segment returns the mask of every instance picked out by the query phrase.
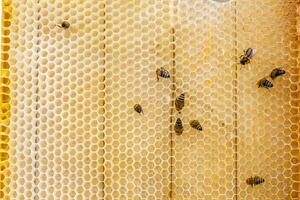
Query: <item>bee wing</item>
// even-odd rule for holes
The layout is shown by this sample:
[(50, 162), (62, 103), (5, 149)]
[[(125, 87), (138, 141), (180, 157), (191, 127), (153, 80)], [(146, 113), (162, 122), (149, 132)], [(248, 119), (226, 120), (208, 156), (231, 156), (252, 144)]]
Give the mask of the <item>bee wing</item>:
[(254, 49), (253, 47), (252, 52), (252, 56), (249, 58), (253, 58), (257, 53), (257, 49)]

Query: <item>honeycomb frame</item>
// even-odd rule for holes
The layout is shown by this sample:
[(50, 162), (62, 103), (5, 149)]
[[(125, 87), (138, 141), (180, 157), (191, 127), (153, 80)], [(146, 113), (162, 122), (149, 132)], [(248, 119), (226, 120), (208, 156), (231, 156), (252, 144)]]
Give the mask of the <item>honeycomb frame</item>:
[[(210, 0), (190, 0), (186, 1), (170, 0), (136, 0), (132, 1), (94, 0), (5, 0), (2, 6), (1, 83), (1, 159), (0, 198), (9, 199), (245, 199), (298, 199), (300, 195), (299, 128), (299, 3), (288, 0), (232, 0), (226, 3), (220, 3)], [(264, 76), (268, 76), (273, 67), (284, 67), (288, 74), (273, 81), (275, 86), (270, 91), (257, 88), (256, 82)], [(242, 51), (249, 47), (257, 48), (258, 52), (250, 64), (244, 67), (238, 64)], [(256, 187), (246, 186), (246, 178), (259, 174), (266, 179), (265, 183)], [(175, 97), (186, 92), (186, 104), (180, 114), (174, 107)], [(155, 70), (163, 65), (171, 74), (171, 78), (156, 80)], [(183, 120), (185, 132), (179, 137), (172, 131), (177, 117)], [(199, 120), (204, 129), (200, 133), (189, 126), (189, 120)], [(134, 112), (133, 106), (137, 103), (142, 104), (144, 116)], [(71, 27), (65, 30), (56, 26), (63, 21), (70, 21)]]

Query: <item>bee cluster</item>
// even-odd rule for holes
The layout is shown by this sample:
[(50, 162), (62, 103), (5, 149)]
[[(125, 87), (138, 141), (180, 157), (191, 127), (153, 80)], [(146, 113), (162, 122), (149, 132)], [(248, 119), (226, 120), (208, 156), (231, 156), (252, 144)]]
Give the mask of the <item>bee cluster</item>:
[[(185, 105), (185, 93), (181, 93), (175, 100), (175, 108), (178, 112), (180, 114)], [(169, 79), (171, 76), (169, 71), (168, 71), (163, 67), (156, 69), (156, 73), (157, 81), (159, 81), (161, 77), (162, 78)], [(178, 117), (175, 122), (174, 126), (174, 130), (177, 135), (181, 135), (183, 132), (183, 122), (181, 118), (179, 117)], [(189, 123), (192, 128), (198, 130), (198, 131), (202, 131), (203, 129), (199, 121), (197, 120), (193, 120)], [(143, 110), (141, 105), (139, 104), (135, 104), (134, 106), (134, 110), (138, 113), (140, 114), (143, 113)]]
[[(250, 63), (252, 58), (253, 58), (256, 52), (255, 49), (251, 48), (248, 48), (248, 49), (244, 51), (244, 54), (240, 56), (240, 64), (245, 65)], [(261, 79), (260, 79), (257, 84), (259, 88), (260, 87), (268, 89), (273, 87), (274, 86), (272, 82), (270, 81), (265, 77)], [(285, 74), (286, 72), (285, 70), (278, 68), (274, 68), (276, 69), (273, 69), (269, 76), (272, 80), (273, 80), (280, 76)]]
[[(240, 64), (245, 65), (250, 63), (255, 54), (255, 49), (251, 48), (248, 48), (248, 49), (244, 51), (244, 54), (240, 56)], [(175, 98), (174, 103), (175, 108), (180, 116), (181, 112), (185, 106), (186, 95), (187, 94), (183, 93), (181, 94)], [(165, 79), (169, 79), (171, 76), (170, 72), (166, 69), (163, 67), (159, 67), (161, 68), (156, 69), (156, 77), (158, 82), (161, 78)], [(183, 125), (183, 121), (181, 117), (177, 117), (174, 125), (173, 128), (176, 135), (182, 135), (182, 134), (184, 130)], [(253, 176), (255, 177), (250, 177), (246, 179), (246, 184), (252, 186), (252, 187), (258, 185), (259, 185), (265, 182), (264, 178), (257, 176)], [(265, 77), (261, 79), (257, 82), (258, 87), (262, 87), (268, 89), (273, 87), (273, 83)], [(274, 68), (269, 75), (269, 77), (273, 80), (280, 76), (284, 75), (286, 72), (285, 70), (278, 68)], [(190, 127), (198, 131), (202, 131), (204, 129), (203, 128), (198, 120), (191, 120), (189, 123)], [(135, 104), (134, 109), (137, 113), (142, 114), (143, 114), (143, 110), (141, 105), (139, 104)]]
[[(180, 114), (185, 104), (185, 95), (186, 94), (182, 93), (175, 99), (175, 108), (179, 113)], [(183, 132), (183, 124), (181, 118), (177, 118), (177, 119), (174, 126), (174, 130), (177, 135), (181, 135)], [(199, 121), (197, 120), (193, 120), (189, 123), (191, 127), (199, 131), (202, 131), (203, 129)]]

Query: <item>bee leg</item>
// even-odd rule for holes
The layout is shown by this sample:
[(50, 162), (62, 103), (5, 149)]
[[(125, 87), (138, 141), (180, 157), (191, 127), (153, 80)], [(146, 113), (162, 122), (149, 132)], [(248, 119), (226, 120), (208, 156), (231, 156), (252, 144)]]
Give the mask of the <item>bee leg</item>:
[(258, 88), (261, 88), (262, 86), (260, 81), (258, 82), (257, 83)]
[(261, 82), (260, 80), (256, 82), (256, 84), (259, 88)]
[(59, 24), (57, 24), (57, 27), (61, 28), (63, 27)]
[(159, 81), (159, 76), (157, 74), (157, 81)]

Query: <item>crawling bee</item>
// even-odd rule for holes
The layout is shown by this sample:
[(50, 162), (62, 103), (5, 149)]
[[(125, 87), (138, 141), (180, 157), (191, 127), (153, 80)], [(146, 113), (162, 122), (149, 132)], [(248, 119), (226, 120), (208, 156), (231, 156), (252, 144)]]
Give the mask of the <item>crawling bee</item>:
[(177, 97), (175, 101), (175, 104), (176, 110), (180, 112), (184, 106), (185, 102), (185, 94), (183, 93)]
[(240, 58), (240, 62), (242, 65), (246, 65), (246, 64), (250, 63), (251, 58), (255, 55), (255, 49), (251, 48), (248, 48), (248, 49), (244, 51), (244, 55), (241, 55)]
[(259, 88), (262, 87), (268, 89), (273, 87), (273, 83), (266, 79), (267, 78), (261, 78), (263, 79), (259, 80), (257, 84)]
[(135, 104), (134, 107), (134, 109), (137, 113), (142, 114), (143, 114), (143, 110), (140, 104)]
[(247, 184), (253, 186), (251, 187), (264, 183), (265, 182), (264, 178), (257, 176), (253, 176), (255, 177), (251, 177), (246, 180), (246, 182)]
[(200, 131), (204, 130), (203, 129), (199, 121), (195, 120), (191, 120), (193, 121), (190, 121), (190, 126), (195, 129)]
[(66, 21), (61, 22), (63, 23), (56, 25), (60, 28), (67, 29), (70, 27), (70, 23)]
[(181, 119), (179, 118), (177, 118), (177, 119), (174, 126), (174, 130), (177, 135), (181, 135), (183, 132), (183, 124)]
[(156, 70), (157, 80), (158, 81), (159, 81), (159, 77), (166, 78), (170, 78), (170, 73), (164, 68), (162, 67)]
[(270, 75), (270, 76), (273, 80), (279, 76), (283, 75), (287, 72), (285, 70), (278, 68), (274, 68), (276, 69), (273, 69)]

